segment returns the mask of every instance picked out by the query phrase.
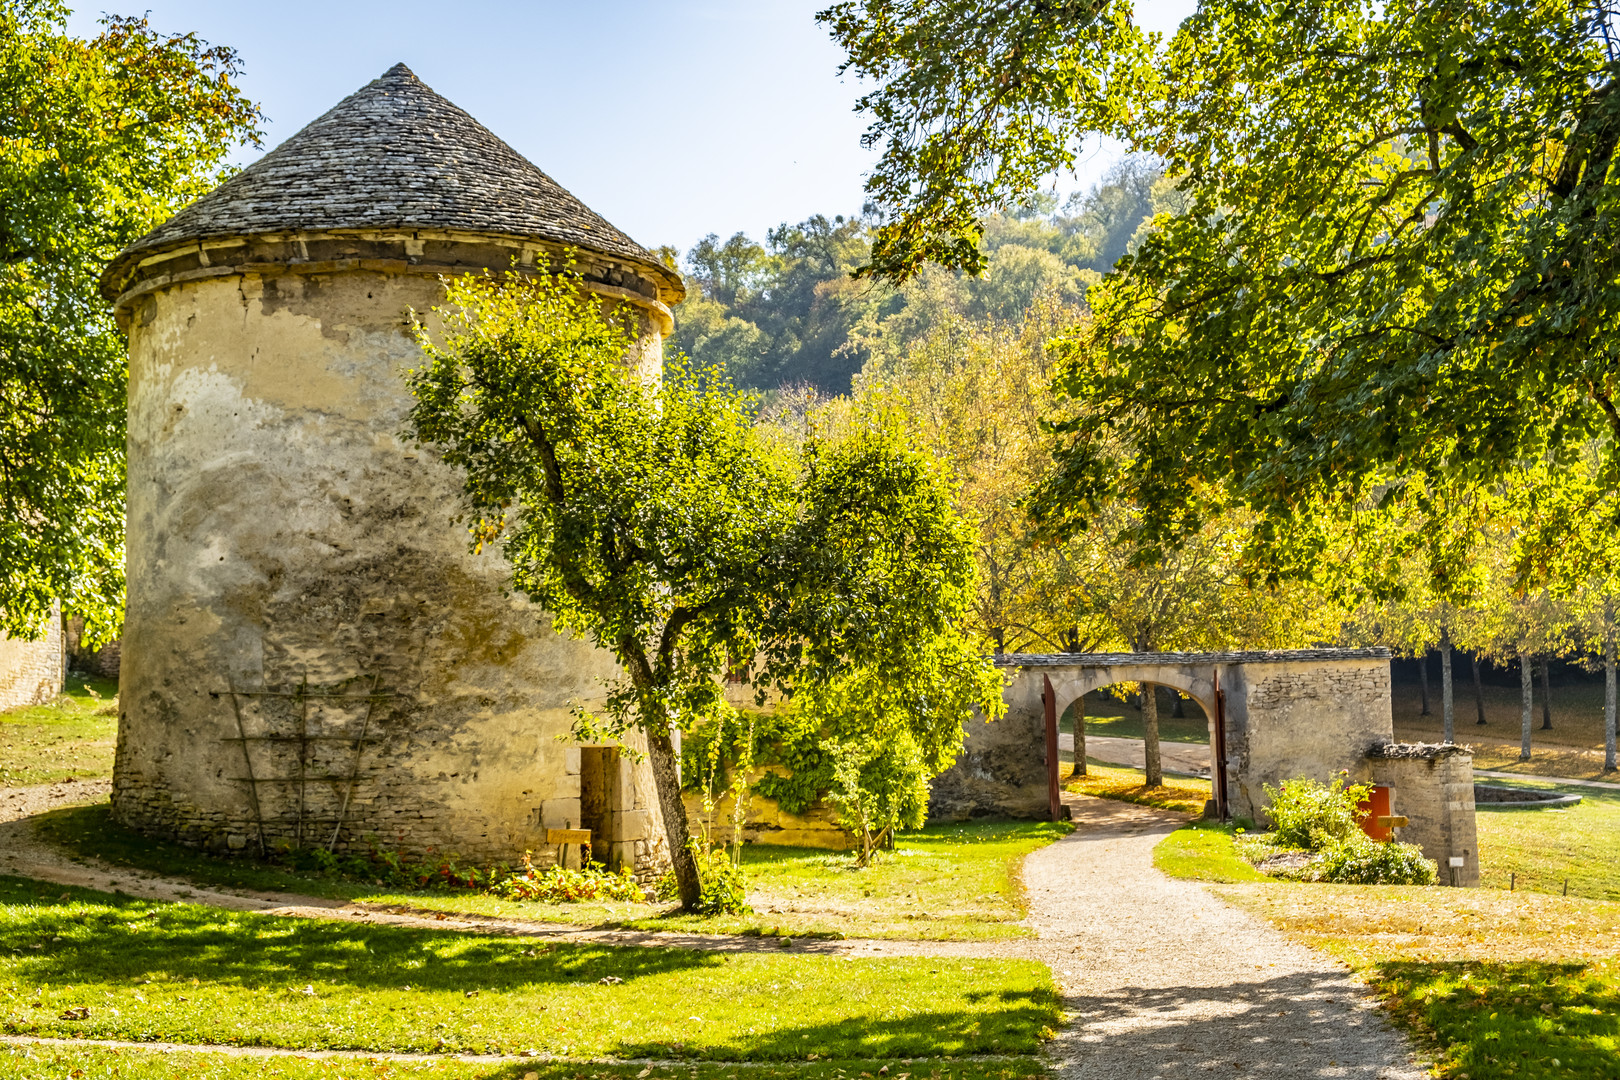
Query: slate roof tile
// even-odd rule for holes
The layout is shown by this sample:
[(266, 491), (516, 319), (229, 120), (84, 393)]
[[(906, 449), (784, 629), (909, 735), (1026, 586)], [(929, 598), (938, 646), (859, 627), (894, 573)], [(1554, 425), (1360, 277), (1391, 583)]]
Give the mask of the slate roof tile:
[(137, 256), (193, 240), (293, 231), (407, 227), (461, 230), (542, 239), (615, 256), (670, 276), (655, 256), (588, 207), (464, 111), (428, 87), (401, 62), (347, 98), (209, 194), (191, 204), (119, 255), (113, 265), (131, 265)]

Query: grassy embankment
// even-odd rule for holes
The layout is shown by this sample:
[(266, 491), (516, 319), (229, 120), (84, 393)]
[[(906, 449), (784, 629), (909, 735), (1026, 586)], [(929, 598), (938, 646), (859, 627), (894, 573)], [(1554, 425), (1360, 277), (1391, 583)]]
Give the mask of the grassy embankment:
[(47, 784), (68, 779), (91, 779), (105, 777), (111, 773), (117, 726), (116, 681), (71, 676), (66, 682), (64, 693), (53, 703), (0, 713), (0, 788)]
[(1061, 1021), (1060, 1000), (1045, 965), (1023, 960), (852, 957), (561, 944), (534, 937), (473, 935), (386, 925), (282, 918), (181, 904), (163, 904), (0, 877), (0, 1029), (10, 1033), (222, 1045), (430, 1052), (538, 1053), (577, 1058), (681, 1058), (720, 1061), (890, 1060), (903, 1058), (1033, 1054)]
[(634, 929), (797, 936), (979, 940), (1029, 936), (1020, 923), (1026, 911), (1019, 868), (1024, 856), (1069, 832), (1068, 825), (1037, 822), (982, 822), (929, 828), (899, 836), (894, 852), (882, 854), (873, 866), (857, 871), (850, 853), (756, 845), (743, 848), (753, 915), (704, 917), (669, 914), (669, 905), (632, 903), (549, 904), (505, 900), (472, 891), (403, 891), (365, 882), (317, 876), (251, 860), (218, 858), (128, 832), (109, 821), (106, 804), (60, 810), (41, 817), (39, 835), (81, 858), (141, 869), (213, 887), (295, 893), (376, 905)]
[[(186, 1080), (342, 1080), (739, 1080), (846, 1080), (873, 1075), (874, 1062), (845, 1061), (787, 1064), (752, 1064), (741, 1074), (736, 1064), (695, 1063), (676, 1066), (628, 1064), (525, 1062), (483, 1064), (454, 1061), (425, 1062), (284, 1057), (236, 1057), (204, 1052), (159, 1053), (154, 1051), (54, 1047), (0, 1048), (0, 1074), (15, 1080)], [(1045, 1075), (1042, 1066), (1032, 1058), (951, 1062), (892, 1062), (882, 1080), (1024, 1080)]]
[[(1620, 903), (1527, 891), (1308, 884), (1264, 880), (1233, 852), (1231, 827), (1198, 822), (1164, 839), (1155, 850), (1155, 866), (1174, 876), (1210, 882), (1218, 895), (1265, 918), (1295, 939), (1341, 958), (1380, 995), (1396, 1021), (1435, 1054), (1438, 1076), (1476, 1080), (1612, 1080), (1620, 1076)], [(1581, 849), (1563, 844), (1563, 819), (1546, 810), (1480, 814), (1481, 856), (1487, 867), (1510, 857), (1531, 868), (1532, 880), (1549, 882), (1585, 863)], [(1592, 821), (1610, 821), (1611, 808), (1599, 807)], [(1613, 888), (1616, 871), (1608, 866), (1606, 888)]]

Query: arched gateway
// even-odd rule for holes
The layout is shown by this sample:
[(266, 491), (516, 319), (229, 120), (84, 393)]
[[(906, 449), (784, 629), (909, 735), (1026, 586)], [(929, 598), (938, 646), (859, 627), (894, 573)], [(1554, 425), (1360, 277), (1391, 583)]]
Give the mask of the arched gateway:
[(1198, 653), (1092, 654), (1009, 654), (994, 658), (1011, 675), (1004, 695), (1007, 715), (991, 723), (978, 716), (969, 724), (966, 745), (957, 763), (934, 781), (930, 809), (934, 820), (989, 815), (1041, 818), (1051, 814), (1056, 770), (1056, 718), (1084, 693), (1118, 683), (1149, 683), (1175, 688), (1195, 700), (1210, 719), (1213, 789), (1226, 814), (1257, 819), (1266, 807), (1265, 785), (1300, 776), (1323, 778), (1345, 769), (1352, 779), (1399, 789), (1400, 813), (1412, 819), (1405, 836), (1439, 861), (1444, 881), (1455, 868), (1458, 884), (1477, 884), (1477, 848), (1474, 840), (1471, 756), (1458, 747), (1403, 746), (1394, 742), (1388, 649), (1377, 648)]

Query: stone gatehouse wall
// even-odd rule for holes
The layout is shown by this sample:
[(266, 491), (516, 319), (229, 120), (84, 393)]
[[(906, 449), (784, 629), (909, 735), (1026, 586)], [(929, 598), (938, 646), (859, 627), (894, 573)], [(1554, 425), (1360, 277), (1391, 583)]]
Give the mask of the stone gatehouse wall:
[(19, 639), (0, 634), (0, 712), (48, 703), (63, 692), (66, 658), (61, 617), (53, 612), (47, 619), (42, 636), (37, 640)]
[[(1197, 654), (1182, 653), (1011, 655), (996, 658), (1008, 675), (1005, 716), (992, 722), (976, 715), (966, 726), (967, 741), (957, 764), (934, 781), (929, 815), (932, 820), (961, 820), (978, 816), (1045, 817), (1049, 811), (1044, 741), (1043, 679), (1051, 679), (1058, 715), (1082, 694), (1124, 682), (1147, 682), (1174, 688), (1194, 699), (1209, 717), (1214, 715), (1217, 682), (1225, 697), (1227, 778), (1231, 817), (1263, 819), (1266, 785), (1301, 776), (1325, 777), (1344, 769), (1355, 780), (1369, 778), (1368, 751), (1393, 741), (1388, 652), (1382, 649), (1318, 649)], [(1212, 729), (1210, 753), (1215, 760)]]
[[(1441, 885), (1478, 886), (1480, 878), (1472, 756), (1467, 746), (1429, 744), (1392, 744), (1376, 748), (1367, 759), (1371, 782), (1391, 788), (1391, 814), (1408, 817), (1408, 826), (1395, 830), (1395, 839), (1418, 845), (1425, 856), (1438, 864)], [(1463, 859), (1463, 866), (1452, 868), (1449, 864), (1452, 857)]]

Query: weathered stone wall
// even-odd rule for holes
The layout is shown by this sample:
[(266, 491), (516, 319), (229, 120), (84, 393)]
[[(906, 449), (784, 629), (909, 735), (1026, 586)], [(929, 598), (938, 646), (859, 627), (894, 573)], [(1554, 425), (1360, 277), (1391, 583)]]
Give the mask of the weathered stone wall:
[[(1465, 747), (1421, 744), (1393, 744), (1377, 748), (1369, 758), (1368, 769), (1372, 783), (1391, 787), (1391, 814), (1408, 817), (1409, 825), (1395, 831), (1395, 839), (1418, 845), (1426, 856), (1438, 864), (1441, 883), (1470, 887), (1479, 885), (1480, 869), (1477, 837), (1472, 756)], [(1453, 857), (1463, 859), (1463, 866), (1453, 869), (1449, 864)]]
[[(432, 264), (414, 264), (407, 233), (399, 261), (331, 258), (301, 266), (252, 261), (238, 241), (216, 245), (236, 260), (210, 275), (209, 244), (199, 245), (183, 275), (150, 266), (123, 306), (130, 326), (128, 597), (113, 800), (116, 818), (132, 827), (220, 850), (257, 847), (261, 821), (266, 842), (375, 843), (408, 852), (445, 851), (473, 859), (513, 859), (530, 849), (546, 861), (545, 828), (579, 820), (579, 747), (566, 744), (573, 702), (597, 702), (616, 668), (608, 655), (556, 631), (526, 598), (503, 595), (509, 567), (497, 553), (470, 554), (456, 514), (460, 483), (448, 468), (399, 437), (411, 399), (400, 375), (423, 359), (405, 324), (406, 309), (425, 313), (442, 298), (438, 271), (510, 258), (510, 252), (445, 245)], [(661, 827), (648, 766), (626, 766), (631, 795), (616, 851), (650, 874), (661, 856)], [(306, 685), (348, 696), (313, 703), (243, 691), (289, 692)], [(648, 319), (640, 361), (655, 371), (658, 324)], [(260, 256), (285, 256), (295, 241), (280, 241)], [(389, 697), (362, 700), (372, 685)]]
[(53, 612), (47, 619), (39, 640), (19, 639), (0, 634), (0, 711), (48, 703), (62, 693), (65, 673), (65, 653), (61, 617)]
[[(744, 843), (764, 843), (784, 846), (844, 850), (854, 845), (854, 838), (839, 826), (836, 809), (823, 802), (814, 803), (802, 814), (793, 814), (783, 810), (772, 800), (754, 794), (749, 801), (743, 832)], [(708, 823), (711, 839), (718, 843), (730, 843), (733, 835), (734, 796), (728, 792), (718, 800), (711, 816), (705, 814), (702, 795), (688, 791), (683, 797), (692, 831), (696, 834), (704, 823)]]
[(1342, 659), (1252, 661), (1232, 666), (1223, 682), (1227, 695), (1229, 791), (1233, 816), (1261, 820), (1267, 800), (1263, 787), (1298, 777), (1326, 778), (1344, 769), (1354, 781), (1368, 778), (1367, 752), (1393, 739), (1388, 658), (1352, 656)]
[(119, 676), (121, 660), (121, 640), (115, 639), (92, 650), (82, 647), (84, 619), (78, 615), (66, 619), (65, 644), (69, 669), (103, 678), (116, 680)]

